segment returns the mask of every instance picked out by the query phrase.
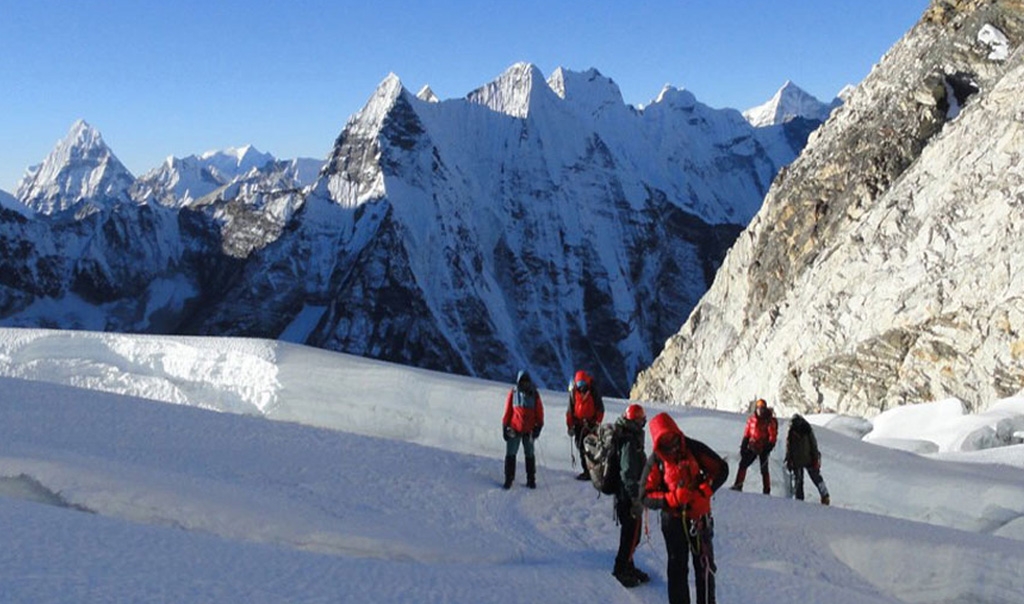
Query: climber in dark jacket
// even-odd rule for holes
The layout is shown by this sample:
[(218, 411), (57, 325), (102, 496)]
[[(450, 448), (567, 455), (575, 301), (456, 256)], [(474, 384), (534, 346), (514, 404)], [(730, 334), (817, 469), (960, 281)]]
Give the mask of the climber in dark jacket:
[(803, 474), (805, 469), (819, 492), (822, 505), (830, 505), (830, 495), (820, 472), (821, 462), (821, 456), (813, 430), (810, 424), (800, 414), (794, 414), (791, 419), (787, 435), (785, 461), (786, 467), (792, 473), (793, 491), (797, 500), (804, 500), (804, 480)]
[(640, 491), (640, 482), (646, 461), (644, 427), (647, 421), (643, 407), (637, 404), (631, 404), (616, 422), (616, 442), (619, 458), (618, 467), (620, 479), (614, 502), (616, 516), (620, 529), (619, 545), (612, 574), (626, 587), (632, 587), (650, 580), (649, 575), (635, 566), (633, 556), (640, 539), (643, 522), (643, 507)]

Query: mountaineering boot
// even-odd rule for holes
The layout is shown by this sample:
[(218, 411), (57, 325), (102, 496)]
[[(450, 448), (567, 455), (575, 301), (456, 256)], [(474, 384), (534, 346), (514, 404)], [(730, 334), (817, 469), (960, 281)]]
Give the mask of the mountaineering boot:
[(505, 476), (503, 486), (504, 489), (510, 489), (514, 481), (516, 468), (516, 458), (513, 456), (506, 456), (504, 464), (504, 474)]
[(625, 565), (618, 563), (617, 562), (612, 574), (624, 587), (631, 588), (640, 584), (641, 582), (640, 578), (629, 568)]
[(736, 478), (731, 490), (736, 491), (742, 491), (743, 485), (745, 479), (746, 469), (741, 467), (737, 472)]
[(829, 492), (823, 481), (817, 485), (821, 498), (821, 504), (826, 506), (830, 505), (830, 499)]
[(585, 455), (581, 451), (581, 473), (576, 476), (576, 480), (585, 481), (590, 480), (590, 476), (589, 469)]
[(650, 576), (646, 573), (638, 568), (634, 565), (630, 565), (627, 571), (635, 576), (640, 583), (646, 583), (650, 581)]
[(763, 490), (763, 494), (769, 495), (771, 491), (771, 482), (770, 477), (766, 475), (762, 475)]
[(527, 488), (536, 489), (536, 457), (527, 457), (526, 460), (527, 484)]

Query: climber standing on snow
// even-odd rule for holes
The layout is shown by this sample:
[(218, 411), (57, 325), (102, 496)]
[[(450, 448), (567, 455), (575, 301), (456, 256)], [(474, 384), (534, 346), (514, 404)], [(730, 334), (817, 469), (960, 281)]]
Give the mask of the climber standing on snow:
[(771, 482), (769, 468), (769, 456), (776, 443), (778, 427), (774, 412), (767, 404), (765, 400), (760, 398), (756, 400), (754, 413), (748, 418), (741, 443), (740, 452), (741, 458), (734, 484), (731, 488), (736, 491), (742, 491), (747, 468), (752, 464), (755, 459), (760, 459), (760, 469), (762, 480), (763, 494), (770, 494), (771, 488)]
[(568, 407), (566, 413), (567, 432), (573, 439), (581, 461), (582, 472), (575, 478), (579, 480), (590, 480), (589, 469), (587, 465), (583, 441), (585, 436), (596, 428), (603, 420), (605, 410), (602, 397), (595, 386), (592, 376), (584, 370), (577, 370), (569, 389)]
[(649, 575), (635, 566), (633, 556), (640, 539), (643, 522), (643, 506), (641, 498), (640, 483), (646, 461), (644, 427), (646, 423), (646, 416), (643, 407), (637, 404), (630, 404), (623, 415), (616, 422), (616, 436), (619, 475), (618, 487), (614, 495), (614, 507), (617, 521), (620, 527), (620, 538), (612, 575), (625, 587), (633, 587), (650, 580)]
[(688, 556), (692, 553), (698, 604), (712, 604), (716, 603), (714, 574), (716, 570), (712, 543), (714, 524), (711, 514), (711, 496), (727, 479), (729, 470), (727, 462), (709, 447), (701, 442), (684, 436), (672, 417), (665, 413), (660, 413), (651, 420), (649, 428), (654, 448), (647, 460), (641, 480), (643, 503), (648, 508), (661, 510), (660, 516), (661, 528), (668, 556), (667, 567), (668, 598), (670, 604), (690, 604), (688, 580)]
[(516, 384), (507, 396), (502, 423), (503, 429), (503, 437), (506, 443), (506, 453), (504, 465), (504, 489), (511, 489), (515, 476), (517, 455), (521, 443), (523, 447), (527, 476), (527, 487), (536, 489), (536, 462), (534, 442), (540, 435), (544, 422), (544, 414), (542, 400), (526, 369), (518, 372)]
[(813, 430), (809, 422), (799, 414), (794, 414), (791, 419), (787, 433), (785, 461), (787, 469), (792, 473), (793, 491), (796, 499), (804, 500), (804, 473), (805, 469), (819, 492), (822, 505), (830, 505), (830, 498), (828, 490), (820, 471), (821, 465), (821, 456)]

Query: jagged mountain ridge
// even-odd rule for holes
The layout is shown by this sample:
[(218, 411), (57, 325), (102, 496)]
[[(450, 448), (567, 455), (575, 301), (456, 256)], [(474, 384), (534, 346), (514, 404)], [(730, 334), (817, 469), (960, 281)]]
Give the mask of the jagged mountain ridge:
[[(595, 70), (579, 73), (559, 69), (547, 81), (533, 65), (519, 64), (464, 99), (439, 101), (428, 92), (413, 96), (394, 75), (385, 79), (363, 109), (348, 121), (316, 183), (304, 189), (271, 168), (183, 204), (131, 201), (136, 206), (163, 210), (176, 217), (175, 252), (139, 280), (165, 286), (146, 289), (145, 303), (127, 304), (114, 318), (91, 305), (80, 311), (42, 312), (39, 288), (4, 282), (4, 324), (50, 321), (51, 326), (86, 327), (85, 314), (93, 313), (107, 329), (272, 337), (452, 372), (504, 379), (526, 366), (541, 383), (556, 387), (579, 366), (599, 374), (608, 392), (620, 394), (705, 291), (727, 247), (755, 211), (777, 170), (795, 157), (815, 123), (797, 120), (783, 126), (754, 129), (737, 110), (710, 110), (685, 91), (667, 88), (643, 111), (624, 105), (616, 84)], [(52, 297), (78, 295), (74, 285), (50, 289)]]
[(1019, 2), (934, 2), (919, 23), (893, 48), (809, 142), (802, 155), (777, 178), (761, 210), (730, 251), (710, 290), (651, 367), (638, 376), (630, 397), (742, 410), (753, 397), (771, 398), (782, 412), (830, 410), (868, 416), (896, 405), (957, 397), (973, 410), (1024, 389), (1024, 271), (1021, 263), (1024, 133), (1020, 99), (1024, 97), (1024, 9)]
[[(306, 206), (337, 229), (306, 219), (289, 240), (260, 251), (260, 285), (244, 280), (228, 297), (275, 326), (318, 346), (501, 379), (526, 366), (543, 382), (556, 387), (577, 366), (590, 366), (613, 392), (650, 357), (652, 344), (697, 301), (735, 232), (752, 205), (730, 204), (703, 192), (732, 191), (736, 199), (755, 200), (774, 172), (764, 147), (786, 144), (784, 128), (769, 132), (764, 145), (737, 111), (716, 112), (696, 103), (691, 94), (672, 90), (642, 113), (626, 106), (613, 82), (594, 71), (578, 74), (559, 70), (547, 82), (532, 65), (519, 64), (463, 100), (426, 102), (408, 92), (393, 75), (384, 81), (362, 111), (349, 122)], [(268, 301), (269, 282), (297, 279), (302, 272), (307, 278), (309, 299), (299, 307), (292, 292), (278, 305)], [(326, 245), (339, 265), (295, 267), (282, 261), (316, 245)], [(228, 327), (232, 313), (225, 309), (212, 314), (197, 330), (215, 332)], [(696, 164), (684, 189), (668, 177), (672, 166)], [(636, 130), (645, 128), (652, 139), (679, 132), (677, 141), (642, 141)], [(281, 325), (292, 316), (311, 324), (304, 331)], [(691, 176), (701, 170), (722, 175), (701, 181)], [(336, 289), (325, 297), (320, 283)]]
[(260, 152), (251, 146), (206, 152), (198, 156), (192, 155), (184, 158), (168, 157), (162, 165), (146, 173), (133, 183), (130, 193), (134, 199), (142, 201), (153, 199), (162, 204), (173, 207), (185, 206), (227, 184), (252, 170), (257, 170), (276, 160), (269, 154)]

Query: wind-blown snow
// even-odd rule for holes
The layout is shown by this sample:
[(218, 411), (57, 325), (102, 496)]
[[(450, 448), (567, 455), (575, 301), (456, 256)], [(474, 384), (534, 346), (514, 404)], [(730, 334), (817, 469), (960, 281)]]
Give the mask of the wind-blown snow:
[[(665, 602), (664, 549), (656, 518), (636, 554), (637, 564), (652, 574), (652, 583), (625, 592), (610, 575), (618, 531), (612, 520), (611, 500), (572, 478), (570, 447), (563, 428), (564, 393), (543, 390), (548, 422), (538, 443), (539, 489), (531, 491), (517, 483), (509, 493), (500, 489), (501, 459), (500, 417), (508, 385), (429, 372), (288, 344), (259, 340), (132, 336), (84, 332), (1, 329), (0, 351), (0, 520), (5, 528), (0, 557), (0, 591), (9, 602), (553, 602), (612, 601)], [(976, 422), (945, 401), (916, 409), (921, 417), (812, 417), (824, 455), (823, 472), (834, 498), (832, 508), (782, 497), (781, 446), (772, 456), (775, 497), (724, 490), (715, 496), (719, 597), (722, 602), (828, 602), (833, 604), (919, 602), (1019, 602), (1024, 544), (1024, 445), (963, 452), (952, 440), (934, 441), (954, 424)], [(648, 405), (649, 415), (666, 409), (687, 432), (728, 456), (733, 473), (744, 417), (729, 413)], [(861, 442), (819, 424), (842, 426), (845, 433), (870, 420), (876, 432), (905, 440), (942, 442), (943, 454), (918, 455)], [(1002, 414), (996, 423), (1020, 421), (1024, 400), (993, 404)], [(608, 418), (621, 415), (626, 401), (608, 400)]]

